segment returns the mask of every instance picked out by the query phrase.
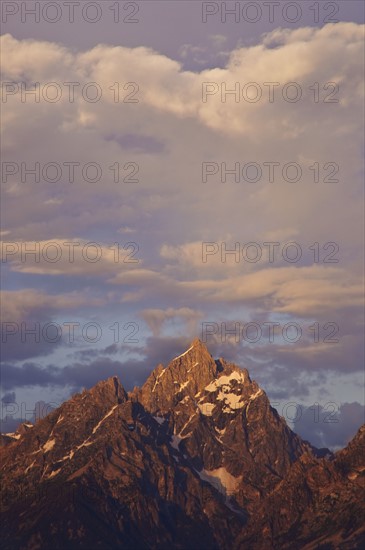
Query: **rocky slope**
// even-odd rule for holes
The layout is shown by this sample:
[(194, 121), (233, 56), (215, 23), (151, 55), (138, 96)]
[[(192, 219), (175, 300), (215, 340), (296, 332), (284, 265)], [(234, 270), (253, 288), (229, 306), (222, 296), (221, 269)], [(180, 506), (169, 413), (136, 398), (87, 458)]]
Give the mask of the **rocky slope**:
[(364, 426), (346, 449), (329, 459), (319, 458), (315, 450), (290, 430), (284, 421), (271, 406), (265, 393), (249, 376), (247, 371), (220, 359), (215, 361), (201, 342), (196, 339), (186, 352), (172, 360), (165, 369), (161, 364), (152, 372), (143, 387), (127, 394), (116, 377), (100, 383), (90, 390), (76, 395), (35, 425), (26, 424), (15, 433), (2, 438), (0, 479), (1, 483), (1, 540), (4, 549), (149, 549), (312, 549), (360, 548), (364, 541), (364, 518), (362, 513), (364, 470)]
[(281, 480), (288, 468), (308, 447), (293, 433), (270, 405), (266, 394), (249, 376), (248, 372), (222, 360), (214, 361), (207, 349), (199, 340), (195, 340), (189, 350), (172, 361), (165, 370), (160, 365), (152, 373), (141, 390), (137, 390), (132, 397), (142, 404), (146, 411), (158, 416), (166, 434), (173, 434), (174, 441), (180, 451), (190, 457), (195, 468), (204, 475), (215, 477), (217, 486), (224, 492), (234, 494), (240, 504), (249, 507), (251, 500), (256, 501)]

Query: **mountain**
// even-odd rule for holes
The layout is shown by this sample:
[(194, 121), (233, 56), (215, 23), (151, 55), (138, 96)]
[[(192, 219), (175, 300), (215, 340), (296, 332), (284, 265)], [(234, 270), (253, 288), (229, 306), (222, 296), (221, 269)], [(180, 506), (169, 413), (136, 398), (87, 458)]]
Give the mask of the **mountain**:
[(73, 397), (36, 424), (25, 424), (16, 432), (2, 437), (0, 481), (1, 485), (1, 539), (4, 550), (67, 549), (181, 549), (198, 550), (354, 549), (363, 547), (365, 539), (364, 516), (362, 510), (364, 491), (364, 447), (365, 427), (361, 428), (347, 448), (335, 454), (319, 452), (289, 429), (284, 420), (271, 406), (265, 393), (250, 377), (247, 371), (222, 359), (214, 360), (203, 343), (197, 338), (185, 353), (173, 359), (166, 368), (159, 364), (142, 386), (127, 394), (117, 377), (113, 377)]

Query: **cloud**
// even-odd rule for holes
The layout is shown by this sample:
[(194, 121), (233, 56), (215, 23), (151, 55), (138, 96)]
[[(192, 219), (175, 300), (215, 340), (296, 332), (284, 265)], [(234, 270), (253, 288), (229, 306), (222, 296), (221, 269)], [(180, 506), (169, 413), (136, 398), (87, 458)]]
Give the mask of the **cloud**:
[(87, 296), (85, 293), (83, 295), (77, 292), (72, 292), (55, 295), (50, 294), (30, 288), (18, 290), (5, 290), (1, 291), (2, 310), (2, 317), (10, 322), (21, 322), (33, 317), (37, 318), (38, 314), (54, 313), (61, 310), (76, 310), (82, 306), (89, 306), (94, 307), (102, 305), (103, 301), (100, 298)]
[[(79, 360), (60, 366), (49, 364), (43, 366), (31, 361), (25, 362), (18, 366), (5, 362), (2, 369), (3, 383), (3, 388), (8, 392), (14, 388), (49, 387), (68, 387), (71, 394), (83, 387), (90, 388), (99, 381), (115, 375), (119, 377), (122, 384), (127, 390), (131, 390), (135, 385), (142, 385), (145, 381), (152, 369), (160, 363), (167, 364), (175, 355), (176, 350), (186, 349), (192, 339), (188, 336), (172, 337), (167, 335), (162, 337), (149, 337), (144, 345), (127, 344), (109, 347), (100, 352), (77, 354)], [(119, 351), (128, 351), (136, 357), (121, 360), (117, 359), (113, 360), (107, 355), (113, 355)]]
[(15, 392), (11, 392), (4, 394), (4, 395), (1, 399), (2, 403), (7, 404), (16, 402), (16, 396)]
[[(112, 345), (102, 349), (93, 348), (77, 351), (70, 356), (71, 361), (61, 366), (49, 363), (44, 365), (31, 361), (27, 361), (17, 365), (5, 361), (2, 369), (3, 383), (4, 390), (10, 395), (10, 391), (15, 388), (48, 387), (69, 387), (70, 393), (84, 387), (90, 388), (99, 381), (114, 375), (119, 377), (124, 387), (128, 390), (132, 389), (135, 385), (142, 385), (152, 370), (160, 363), (167, 365), (177, 353), (189, 346), (192, 339), (191, 335), (177, 336), (150, 337), (138, 344), (125, 343)], [(120, 359), (122, 351), (125, 357)], [(112, 360), (110, 356), (117, 356)], [(73, 360), (76, 356), (77, 360)]]
[(180, 57), (184, 60), (191, 56), (192, 60), (196, 63), (203, 65), (208, 61), (206, 60), (207, 48), (191, 45), (193, 44), (183, 44), (179, 50)]
[(87, 241), (83, 239), (65, 239), (55, 238), (44, 241), (15, 241), (1, 242), (1, 252), (0, 256), (3, 262), (8, 262), (12, 271), (27, 273), (58, 275), (82, 275), (86, 274), (98, 276), (120, 271), (120, 266), (128, 264), (129, 269), (132, 265), (138, 264), (141, 260), (138, 256), (138, 243), (129, 242), (120, 246), (118, 242), (112, 243), (108, 246), (102, 243)]
[[(197, 300), (201, 303), (221, 304), (234, 303), (250, 304), (258, 309), (265, 309), (273, 312), (303, 316), (324, 316), (335, 313), (339, 308), (362, 308), (363, 300), (362, 278), (354, 276), (350, 280), (347, 270), (320, 266), (314, 264), (309, 267), (288, 267), (268, 268), (252, 273), (227, 277), (227, 268), (220, 269), (222, 278), (197, 278), (193, 280), (177, 280), (164, 273), (146, 269), (137, 269), (118, 274), (111, 282), (128, 286), (140, 286), (140, 291), (134, 296), (137, 301), (147, 297), (152, 287), (163, 300), (163, 295), (170, 294), (193, 305)], [(195, 259), (190, 259), (192, 265)]]
[(338, 404), (330, 401), (324, 405), (315, 405), (312, 407), (303, 407), (293, 412), (293, 417), (298, 414), (298, 420), (294, 424), (294, 430), (303, 438), (309, 441), (317, 447), (326, 447), (337, 450), (346, 446), (355, 435), (358, 429), (365, 421), (365, 407), (358, 402)]
[[(232, 52), (225, 69), (207, 69), (198, 74), (183, 70), (179, 63), (147, 48), (141, 47), (132, 49), (99, 45), (89, 51), (75, 54), (58, 45), (27, 40), (19, 41), (7, 34), (2, 37), (3, 50), (7, 53), (3, 69), (5, 77), (16, 81), (24, 78), (35, 81), (60, 81), (67, 73), (69, 80), (72, 73), (77, 83), (88, 78), (101, 84), (106, 91), (115, 80), (115, 74), (122, 71), (126, 82), (136, 82), (143, 91), (143, 105), (164, 114), (169, 113), (179, 117), (189, 117), (193, 115), (204, 125), (227, 134), (240, 135), (254, 131), (257, 123), (261, 123), (261, 131), (273, 135), (279, 131), (288, 138), (302, 134), (311, 128), (311, 118), (307, 121), (305, 116), (314, 105), (309, 99), (295, 104), (295, 109), (289, 110), (286, 101), (277, 102), (273, 111), (273, 104), (260, 102), (228, 101), (222, 104), (220, 93), (211, 94), (209, 102), (201, 103), (201, 91), (203, 82), (227, 83), (227, 89), (236, 82), (247, 83), (251, 82), (262, 83), (261, 88), (266, 89), (263, 82), (298, 82), (305, 90), (315, 82), (335, 82), (352, 90), (352, 103), (360, 103), (362, 99), (361, 78), (356, 70), (361, 59), (363, 32), (361, 25), (353, 23), (326, 24), (323, 28), (304, 28), (291, 31), (287, 29), (277, 30), (265, 36), (261, 45), (240, 48)], [(71, 105), (72, 111), (78, 110), (79, 116), (75, 119), (81, 121), (80, 114), (96, 121), (100, 116), (93, 103), (88, 107), (76, 102)], [(355, 129), (346, 122), (346, 115), (352, 107), (344, 98), (340, 100), (341, 109), (336, 109), (342, 123), (341, 132)], [(326, 110), (317, 109), (317, 115), (327, 128), (328, 118)], [(202, 51), (199, 46), (184, 45), (182, 53)], [(110, 104), (113, 100), (113, 94), (107, 94), (104, 99)], [(352, 55), (346, 53), (350, 47)], [(272, 49), (273, 41), (277, 46)]]
[(1, 325), (2, 361), (23, 360), (33, 357), (42, 357), (52, 354), (63, 344), (63, 339), (67, 340), (67, 331), (65, 327), (61, 328), (61, 336), (57, 338), (56, 326), (59, 322), (62, 315), (72, 312), (74, 317), (78, 315), (81, 309), (95, 308), (104, 304), (104, 300), (97, 297), (88, 295), (85, 291), (81, 293), (77, 291), (54, 295), (30, 288), (18, 290), (2, 290), (0, 294), (1, 298), (1, 307), (2, 321)]
[(193, 335), (197, 333), (197, 321), (202, 317), (202, 313), (186, 307), (177, 309), (173, 308), (169, 308), (165, 310), (159, 309), (146, 309), (141, 312), (141, 316), (145, 321), (155, 337), (160, 335), (163, 325), (168, 321), (178, 320), (180, 319), (185, 323), (188, 334)]

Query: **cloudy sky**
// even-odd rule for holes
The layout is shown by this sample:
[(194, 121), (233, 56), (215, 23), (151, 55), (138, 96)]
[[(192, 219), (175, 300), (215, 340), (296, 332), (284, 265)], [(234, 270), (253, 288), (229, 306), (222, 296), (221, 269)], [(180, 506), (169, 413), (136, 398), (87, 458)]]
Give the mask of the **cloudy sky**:
[(205, 341), (214, 357), (222, 356), (247, 368), (268, 394), (274, 406), (314, 445), (343, 446), (364, 420), (363, 367), (363, 109), (364, 31), (362, 2), (226, 2), (226, 10), (221, 2), (177, 1), (81, 2), (40, 2), (12, 2), (2, 3), (2, 159), (2, 418), (28, 415), (39, 399), (57, 405), (80, 389), (116, 373), (127, 390), (142, 383), (159, 361), (165, 364), (184, 350), (196, 335)]

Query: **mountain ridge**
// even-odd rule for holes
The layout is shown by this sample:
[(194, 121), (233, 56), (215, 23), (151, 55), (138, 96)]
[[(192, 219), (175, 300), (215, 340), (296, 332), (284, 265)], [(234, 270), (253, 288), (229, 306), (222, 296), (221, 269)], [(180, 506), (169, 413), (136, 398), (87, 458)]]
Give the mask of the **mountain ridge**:
[[(159, 365), (151, 373), (142, 387), (127, 393), (116, 375), (74, 396), (32, 427), (28, 425), (0, 450), (2, 466), (0, 470), (3, 525), (1, 534), (5, 549), (61, 548), (134, 548), (285, 549), (306, 548), (317, 540), (331, 548), (357, 548), (357, 539), (364, 541), (363, 517), (360, 512), (365, 468), (363, 454), (365, 428), (361, 429), (346, 449), (327, 458), (319, 457), (316, 449), (292, 432), (270, 403), (265, 392), (250, 377), (248, 371), (222, 359), (214, 360), (204, 344), (197, 338), (184, 353), (172, 359), (166, 367)], [(341, 517), (346, 519), (344, 529), (341, 524)]]

